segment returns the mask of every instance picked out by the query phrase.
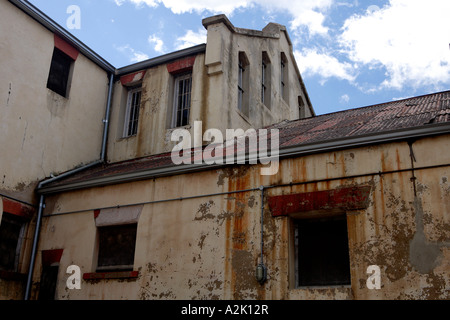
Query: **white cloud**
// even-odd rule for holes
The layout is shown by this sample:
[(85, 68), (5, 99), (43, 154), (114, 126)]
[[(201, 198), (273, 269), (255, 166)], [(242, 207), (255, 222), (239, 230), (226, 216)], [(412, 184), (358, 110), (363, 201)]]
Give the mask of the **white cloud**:
[(340, 62), (337, 58), (330, 55), (319, 52), (317, 49), (305, 49), (302, 51), (295, 51), (294, 55), (300, 70), (303, 75), (319, 75), (322, 79), (322, 83), (331, 78), (336, 78), (342, 80), (346, 80), (350, 82), (354, 81), (356, 77), (354, 68), (350, 63), (344, 62)]
[(361, 65), (367, 65), (373, 68), (384, 68), (386, 72), (386, 79), (380, 84), (380, 88), (390, 88), (401, 89), (407, 86), (416, 87), (429, 85), (434, 86), (450, 81), (450, 53), (449, 49), (450, 37), (450, 20), (448, 16), (450, 9), (450, 1), (446, 0), (391, 0), (389, 5), (375, 11), (367, 11), (365, 15), (354, 15), (345, 22), (340, 39), (341, 44), (351, 60)]
[(206, 43), (206, 41), (207, 33), (205, 29), (200, 29), (196, 32), (192, 31), (193, 30), (188, 30), (185, 35), (176, 39), (176, 50), (180, 50), (189, 47), (204, 43)]
[(230, 15), (238, 9), (249, 8), (256, 6), (260, 6), (267, 11), (277, 11), (290, 14), (292, 18), (291, 23), (291, 28), (296, 29), (302, 27), (306, 27), (311, 34), (326, 34), (329, 30), (323, 25), (325, 18), (324, 12), (329, 9), (335, 0), (304, 0), (300, 1), (284, 0), (275, 1), (271, 0), (230, 0), (226, 1), (220, 0), (115, 0), (116, 4), (120, 6), (126, 1), (133, 3), (139, 7), (146, 5), (153, 7), (163, 5), (175, 14), (180, 14), (188, 12), (194, 12), (201, 13), (208, 11), (214, 14), (224, 13)]
[(347, 94), (345, 94), (341, 96), (340, 101), (342, 103), (348, 103), (350, 99), (349, 95)]
[(127, 45), (116, 47), (117, 50), (125, 54), (130, 57), (129, 58), (130, 62), (134, 63), (142, 61), (149, 59), (149, 56), (143, 52), (137, 51), (131, 47), (127, 43)]
[(139, 7), (140, 7), (143, 5), (147, 5), (151, 7), (155, 7), (158, 6), (158, 2), (160, 2), (160, 0), (121, 0), (115, 0), (115, 3), (119, 6), (120, 6), (127, 1), (128, 1), (134, 4)]
[(154, 44), (154, 51), (160, 53), (164, 53), (165, 51), (164, 43), (162, 39), (161, 39), (154, 34), (149, 36), (148, 40), (150, 44)]

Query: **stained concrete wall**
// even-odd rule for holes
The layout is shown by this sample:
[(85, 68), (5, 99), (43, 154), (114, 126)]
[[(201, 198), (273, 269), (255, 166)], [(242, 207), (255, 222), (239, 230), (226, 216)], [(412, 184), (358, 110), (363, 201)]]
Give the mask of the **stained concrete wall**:
[[(448, 299), (450, 283), (450, 214), (449, 179), (450, 135), (417, 140), (412, 146), (416, 161), (411, 163), (410, 148), (406, 142), (393, 143), (325, 153), (281, 160), (279, 173), (272, 176), (260, 176), (260, 166), (238, 166), (222, 169), (63, 193), (48, 197), (43, 224), (37, 262), (43, 249), (64, 249), (58, 279), (57, 298), (62, 299)], [(351, 286), (315, 288), (294, 288), (291, 280), (293, 275), (290, 232), (292, 216), (274, 217), (266, 199), (272, 196), (337, 189), (346, 186), (371, 186), (367, 209), (346, 212), (348, 229), (351, 275)], [(138, 278), (128, 279), (81, 280), (81, 290), (69, 290), (66, 286), (66, 267), (76, 263), (84, 273), (95, 272), (96, 233), (94, 209), (112, 206), (120, 206), (145, 202), (138, 224), (134, 269), (139, 272)], [(261, 194), (259, 190), (157, 203), (148, 202), (257, 188), (262, 185), (275, 187), (265, 189), (263, 246), (264, 262), (268, 269), (268, 280), (261, 286), (253, 276), (260, 257), (260, 222)], [(371, 265), (378, 265), (381, 270), (381, 290), (371, 290), (366, 287), (367, 269)], [(39, 286), (41, 267), (39, 262), (35, 271), (33, 287), (35, 297)], [(276, 187), (293, 182), (292, 186)]]
[(0, 141), (2, 148), (0, 155), (0, 191), (25, 201), (33, 202), (35, 184), (52, 173), (57, 174), (98, 159), (100, 154), (103, 126), (102, 120), (105, 113), (108, 84), (107, 73), (98, 67), (84, 56), (80, 54), (74, 64), (69, 96), (65, 98), (48, 89), (47, 83), (54, 46), (54, 34), (7, 1), (1, 1), (0, 6), (0, 47), (1, 51), (0, 68), (1, 72), (0, 83), (0, 112), (1, 116)]
[[(201, 136), (209, 128), (219, 129), (225, 138), (226, 129), (256, 129), (285, 120), (300, 119), (299, 104), (299, 95), (305, 104), (303, 117), (309, 117), (313, 112), (292, 52), (292, 46), (283, 26), (270, 24), (262, 31), (234, 28), (226, 18), (220, 16), (207, 19), (204, 24), (207, 29), (207, 44), (205, 54), (197, 54), (192, 70), (193, 79), (189, 125), (182, 127), (189, 131), (194, 140), (194, 121), (202, 121)], [(108, 144), (108, 161), (114, 162), (171, 151), (177, 142), (171, 142), (172, 132), (176, 129), (169, 126), (171, 114), (173, 92), (171, 88), (173, 79), (167, 68), (167, 63), (146, 70), (142, 83), (143, 92), (141, 102), (138, 133), (134, 136), (123, 138), (123, 127), (127, 96), (127, 91), (120, 81), (116, 82), (111, 123), (111, 133)], [(247, 115), (238, 110), (238, 54), (245, 51), (249, 61), (249, 86), (248, 91), (249, 111)], [(261, 71), (263, 51), (266, 51), (271, 63), (271, 73), (270, 108), (261, 102)], [(284, 52), (288, 60), (287, 66), (289, 78), (285, 81), (289, 87), (289, 98), (283, 99), (280, 93), (280, 63), (281, 52)]]
[[(100, 157), (100, 153), (108, 86), (108, 74), (80, 53), (74, 64), (69, 96), (65, 98), (48, 89), (47, 83), (54, 46), (54, 34), (45, 28), (8, 1), (0, 1), (0, 145), (3, 149), (0, 153), (0, 194), (31, 204), (36, 204), (35, 187), (39, 181), (53, 174), (57, 174), (96, 160)], [(23, 275), (27, 273), (35, 222), (32, 218), (26, 226), (17, 272)], [(0, 282), (0, 299), (23, 299), (24, 280), (6, 280), (2, 278)]]

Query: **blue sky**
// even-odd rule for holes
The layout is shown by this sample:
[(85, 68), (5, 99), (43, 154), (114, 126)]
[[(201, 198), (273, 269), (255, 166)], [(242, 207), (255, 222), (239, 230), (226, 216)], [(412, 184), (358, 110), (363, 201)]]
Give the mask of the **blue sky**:
[[(268, 22), (275, 22), (286, 26), (293, 43), (296, 59), (312, 103), (318, 115), (352, 108), (365, 106), (450, 89), (450, 1), (446, 0), (306, 0), (299, 1), (291, 0), (180, 0), (28, 0), (113, 65), (119, 67), (205, 42), (206, 34), (201, 22), (203, 18), (224, 12), (236, 27), (261, 30)], [(80, 26), (74, 25), (74, 11), (68, 9), (74, 5), (80, 9)]]

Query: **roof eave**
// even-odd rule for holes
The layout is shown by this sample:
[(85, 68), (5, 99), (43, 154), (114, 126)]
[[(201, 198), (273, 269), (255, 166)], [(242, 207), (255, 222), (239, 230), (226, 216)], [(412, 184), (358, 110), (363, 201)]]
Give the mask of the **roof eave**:
[(195, 46), (190, 47), (153, 58), (120, 68), (116, 70), (116, 76), (120, 76), (128, 74), (153, 67), (158, 65), (165, 64), (178, 59), (206, 52), (206, 44), (200, 44)]
[[(450, 123), (441, 123), (439, 124), (433, 124), (379, 133), (374, 133), (358, 136), (331, 140), (315, 143), (285, 147), (280, 149), (279, 154), (280, 159), (303, 156), (345, 149), (357, 148), (370, 145), (395, 142), (441, 135), (450, 133)], [(202, 164), (191, 164), (189, 165), (170, 166), (132, 172), (110, 176), (91, 179), (83, 181), (63, 184), (56, 186), (49, 185), (38, 189), (37, 193), (46, 195), (77, 190), (86, 188), (101, 187), (109, 185), (157, 178), (176, 175), (223, 168), (231, 164), (216, 164), (212, 165)]]
[(11, 3), (23, 11), (32, 18), (34, 19), (46, 28), (52, 32), (63, 38), (74, 46), (84, 55), (104, 70), (110, 73), (114, 73), (116, 69), (114, 67), (95, 52), (74, 36), (37, 8), (29, 2), (25, 0), (9, 0), (10, 4)]

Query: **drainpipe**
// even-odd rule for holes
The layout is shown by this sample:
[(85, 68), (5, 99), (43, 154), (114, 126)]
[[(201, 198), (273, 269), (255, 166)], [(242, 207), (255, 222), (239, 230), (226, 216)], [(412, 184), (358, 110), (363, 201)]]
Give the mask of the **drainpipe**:
[(108, 136), (109, 124), (111, 105), (112, 96), (114, 80), (114, 74), (110, 73), (110, 78), (108, 94), (106, 111), (105, 118), (103, 121), (104, 123), (104, 128), (102, 146), (101, 154), (100, 159), (103, 163), (106, 159), (106, 149)]
[(256, 270), (256, 280), (262, 285), (266, 281), (267, 277), (267, 269), (265, 265), (264, 266), (263, 253), (263, 248), (264, 244), (263, 239), (264, 223), (263, 219), (264, 211), (264, 186), (260, 186), (261, 194), (261, 222), (260, 220), (261, 226), (261, 236), (260, 234), (261, 240), (260, 248), (261, 252), (260, 263), (257, 267)]
[[(87, 165), (80, 167), (39, 183), (37, 189), (41, 188), (45, 185), (82, 171), (102, 163), (106, 160), (106, 148), (109, 126), (109, 120), (113, 88), (114, 74), (111, 72), (109, 84), (105, 118), (103, 121), (104, 127), (100, 159)], [(30, 263), (25, 291), (24, 300), (29, 300), (31, 292), (32, 280), (34, 270), (40, 231), (42, 217), (45, 206), (45, 196), (41, 194), (39, 202), (36, 226), (33, 241)]]

